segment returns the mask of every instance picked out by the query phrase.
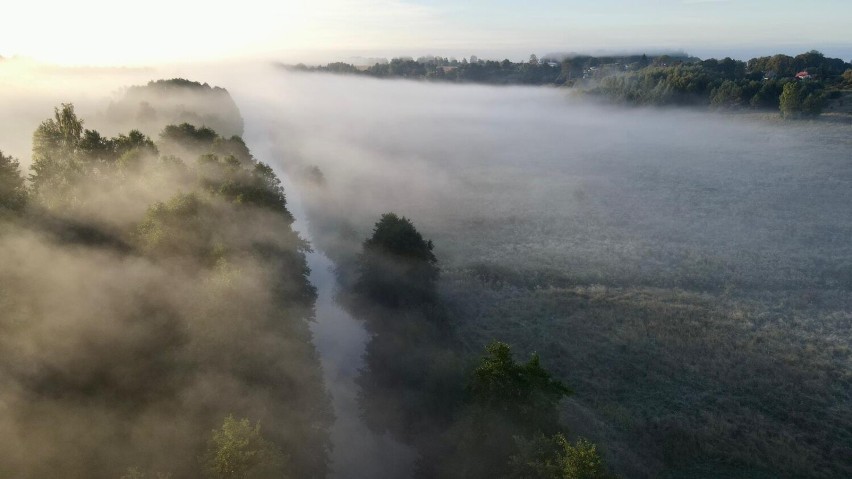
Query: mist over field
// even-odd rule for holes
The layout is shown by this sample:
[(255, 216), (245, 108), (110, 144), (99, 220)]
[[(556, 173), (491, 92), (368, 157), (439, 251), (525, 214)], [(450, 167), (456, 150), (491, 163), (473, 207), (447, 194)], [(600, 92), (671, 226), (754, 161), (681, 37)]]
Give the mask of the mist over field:
[[(112, 137), (136, 128), (153, 142), (109, 160), (97, 159), (60, 193), (34, 187), (28, 212), (0, 216), (0, 332), (0, 426), (9, 433), (0, 441), (0, 473), (44, 478), (61, 469), (71, 476), (140, 479), (169, 471), (180, 477), (231, 477), (197, 470), (211, 433), (230, 414), (263, 424), (264, 437), (282, 452), (274, 473), (300, 477), (490, 477), (474, 463), (484, 458), (515, 467), (558, 433), (568, 448), (590, 438), (607, 465), (599, 477), (837, 477), (852, 471), (852, 349), (852, 130), (844, 122), (786, 122), (767, 114), (611, 106), (565, 88), (459, 85), (289, 72), (275, 66), (243, 63), (88, 70), (0, 64), (0, 152), (19, 158), (23, 177), (37, 156), (33, 133), (64, 103), (73, 103), (84, 126)], [(554, 378), (542, 415), (523, 414), (564, 429), (528, 432), (502, 416), (497, 427), (512, 457), (491, 455), (489, 437), (471, 425), (492, 413), (473, 395), (483, 349), (494, 341), (510, 344), (526, 372), (542, 363)], [(364, 293), (369, 238), (375, 238), (388, 212), (404, 217), (441, 270), (425, 300), (383, 302)], [(178, 140), (163, 132), (167, 124), (189, 123)], [(145, 85), (151, 80), (181, 77), (207, 85), (174, 81)]]
[(811, 122), (790, 125), (768, 115), (711, 113), (678, 109), (628, 109), (601, 105), (554, 88), (455, 86), (281, 73), (271, 75), (261, 97), (234, 89), (249, 122), (258, 113), (286, 162), (282, 165), (306, 210), (312, 242), (343, 266), (355, 261), (376, 217), (388, 210), (414, 219), (425, 236), (433, 240), (442, 270), (441, 290), (450, 303), (462, 343), (473, 351), (494, 339), (508, 341), (524, 352), (538, 351), (579, 392), (562, 410), (573, 432), (600, 441), (617, 470), (628, 477), (692, 474), (702, 478), (724, 473), (832, 475), (850, 467), (843, 444), (849, 422), (850, 320), (852, 201), (852, 142), (848, 125)]
[(852, 225), (849, 210), (852, 142), (846, 125), (790, 125), (757, 116), (716, 114), (669, 109), (624, 109), (596, 105), (556, 88), (453, 86), (405, 82), (384, 82), (318, 75), (283, 75), (265, 91), (281, 92), (264, 99), (265, 124), (270, 125), (293, 177), (312, 180), (307, 168), (318, 166), (324, 183), (304, 188), (308, 206), (317, 210), (316, 229), (329, 217), (337, 221), (317, 241), (334, 241), (346, 224), (363, 236), (375, 216), (392, 205), (394, 210), (416, 219), (434, 240), (443, 263), (497, 262), (513, 268), (558, 270), (581, 282), (668, 286), (677, 285), (713, 289), (748, 287), (760, 282), (762, 288), (808, 287), (848, 288), (850, 245), (844, 241)]

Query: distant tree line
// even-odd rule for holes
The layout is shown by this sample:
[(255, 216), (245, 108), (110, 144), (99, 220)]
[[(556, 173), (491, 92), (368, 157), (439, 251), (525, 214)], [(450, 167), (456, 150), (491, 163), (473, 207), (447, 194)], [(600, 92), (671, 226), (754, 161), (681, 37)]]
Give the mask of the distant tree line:
[(703, 106), (718, 109), (751, 109), (780, 110), (785, 117), (811, 117), (821, 114), (827, 101), (841, 96), (841, 90), (852, 88), (852, 64), (837, 58), (830, 58), (817, 51), (810, 51), (794, 57), (782, 54), (751, 59), (745, 62), (729, 58), (702, 60), (685, 54), (604, 56), (600, 57), (579, 55), (560, 58), (539, 58), (533, 55), (525, 62), (482, 60), (474, 56), (460, 60), (431, 56), (417, 58), (403, 57), (361, 68), (340, 62), (314, 67), (300, 64), (290, 68), (297, 71), (311, 71), (368, 76), (378, 78), (399, 78), (438, 81), (503, 85), (559, 85), (579, 87), (590, 94), (623, 104), (664, 106), (671, 105)]
[(812, 117), (820, 114), (829, 99), (838, 97), (842, 89), (849, 88), (852, 75), (852, 65), (836, 58), (827, 58), (816, 50), (793, 57), (782, 55), (754, 58), (746, 62), (726, 58), (722, 60), (711, 59), (697, 62), (678, 62), (665, 66), (652, 66), (620, 75), (607, 76), (589, 90), (591, 94), (604, 97), (620, 103), (639, 105), (695, 105), (723, 109), (741, 109), (745, 108), (779, 110), (786, 117)]
[(521, 62), (486, 60), (473, 56), (460, 59), (435, 56), (424, 56), (416, 59), (409, 57), (396, 57), (387, 62), (378, 62), (373, 65), (359, 68), (351, 64), (340, 62), (330, 63), (324, 66), (311, 67), (301, 64), (286, 68), (298, 71), (310, 71), (360, 75), (378, 78), (399, 78), (466, 83), (476, 83), (502, 85), (571, 85), (578, 80), (594, 77), (599, 67), (617, 64), (636, 69), (651, 65), (667, 64), (669, 62), (691, 60), (686, 55), (661, 55), (650, 58), (646, 55), (637, 55), (602, 57), (584, 56), (556, 57), (538, 57), (533, 53), (527, 61)]

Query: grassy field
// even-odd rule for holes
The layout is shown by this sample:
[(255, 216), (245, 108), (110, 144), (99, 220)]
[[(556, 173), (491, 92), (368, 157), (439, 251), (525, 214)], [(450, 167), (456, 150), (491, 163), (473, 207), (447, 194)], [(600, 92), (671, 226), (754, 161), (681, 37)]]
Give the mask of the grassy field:
[(448, 273), (445, 288), (461, 319), (461, 334), (472, 351), (494, 338), (509, 342), (527, 353), (537, 351), (578, 393), (565, 407), (565, 416), (575, 432), (603, 443), (611, 462), (628, 477), (656, 477), (667, 472), (684, 478), (682, 471), (705, 464), (713, 471), (722, 463), (726, 472), (717, 476), (694, 471), (689, 477), (805, 477), (836, 477), (850, 474), (852, 410), (849, 405), (852, 382), (849, 341), (850, 329), (849, 297), (835, 298), (837, 310), (828, 311), (799, 304), (779, 315), (768, 303), (672, 289), (590, 286), (529, 288), (519, 277), (502, 281), (497, 274), (486, 278), (481, 269)]
[[(461, 340), (472, 353), (494, 338), (509, 342), (523, 355), (535, 351), (578, 393), (565, 405), (565, 417), (573, 432), (600, 442), (610, 463), (625, 477), (843, 477), (852, 475), (852, 219), (852, 142), (848, 125), (831, 121), (783, 122), (774, 116), (714, 114), (664, 110), (619, 110), (568, 101), (555, 90), (460, 87), (297, 77), (286, 80), (292, 91), (308, 92), (288, 99), (282, 109), (300, 120), (282, 124), (282, 137), (302, 139), (286, 150), (294, 175), (311, 166), (322, 172), (322, 182), (304, 175), (300, 185), (316, 244), (344, 265), (382, 212), (392, 211), (412, 218), (418, 229), (433, 240), (444, 272), (440, 290), (451, 306)], [(358, 112), (357, 122), (336, 107), (342, 101)]]

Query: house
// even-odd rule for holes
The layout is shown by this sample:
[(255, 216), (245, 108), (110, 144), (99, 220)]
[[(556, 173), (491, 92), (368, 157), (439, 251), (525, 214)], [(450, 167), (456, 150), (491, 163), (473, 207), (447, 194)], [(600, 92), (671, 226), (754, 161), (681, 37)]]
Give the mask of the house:
[(806, 71), (801, 71), (795, 75), (795, 78), (801, 80), (812, 79), (813, 77), (811, 74)]
[(763, 76), (763, 80), (774, 80), (777, 76), (776, 72), (772, 71), (766, 71)]

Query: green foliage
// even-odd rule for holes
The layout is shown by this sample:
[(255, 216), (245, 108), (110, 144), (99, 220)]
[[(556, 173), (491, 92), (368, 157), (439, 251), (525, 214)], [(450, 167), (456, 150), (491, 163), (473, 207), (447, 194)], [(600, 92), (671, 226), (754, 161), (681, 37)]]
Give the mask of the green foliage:
[(167, 125), (160, 134), (160, 145), (166, 154), (181, 155), (187, 154), (194, 155), (215, 155), (235, 158), (244, 167), (254, 167), (255, 161), (244, 142), (238, 135), (227, 139), (220, 137), (215, 131), (206, 127), (197, 127), (188, 123), (183, 123), (178, 125)]
[(672, 67), (651, 67), (635, 72), (629, 72), (622, 76), (609, 76), (602, 79), (597, 87), (591, 90), (593, 94), (603, 95), (618, 102), (640, 105), (675, 105), (706, 104), (709, 100), (709, 94), (715, 86), (723, 82), (721, 74), (706, 69), (699, 65), (679, 65)]
[(712, 91), (710, 101), (711, 105), (717, 108), (732, 108), (737, 107), (743, 103), (743, 88), (739, 86), (733, 81), (729, 80), (725, 80), (720, 86)]
[(785, 84), (780, 99), (780, 110), (783, 117), (788, 118), (814, 117), (819, 115), (822, 111), (826, 102), (824, 93), (819, 90), (814, 86), (804, 82), (794, 81)]
[(515, 437), (518, 452), (510, 457), (508, 468), (509, 473), (505, 475), (506, 479), (608, 479), (616, 477), (608, 472), (598, 451), (596, 445), (583, 438), (574, 443), (569, 442), (562, 434), (548, 436), (537, 434), (531, 438)]
[(122, 134), (114, 138), (106, 138), (96, 131), (83, 129), (83, 121), (77, 118), (72, 104), (62, 104), (62, 108), (56, 108), (54, 118), (47, 120), (40, 125), (33, 135), (33, 160), (30, 177), (33, 191), (45, 206), (52, 207), (73, 204), (80, 200), (77, 188), (83, 182), (91, 183), (109, 176), (116, 169), (120, 171), (138, 168), (144, 158), (157, 156), (158, 151), (152, 140), (137, 130), (132, 130), (126, 135)]
[(30, 177), (34, 191), (41, 193), (49, 192), (55, 195), (60, 195), (81, 176), (82, 171), (76, 159), (77, 148), (83, 132), (83, 122), (77, 118), (72, 104), (62, 104), (61, 109), (55, 107), (54, 118), (42, 122), (33, 135), (32, 170)]
[(372, 236), (363, 243), (363, 251), (359, 259), (359, 278), (357, 282), (356, 289), (377, 301), (390, 306), (400, 306), (435, 301), (435, 285), (439, 272), (432, 242), (425, 240), (408, 219), (388, 212), (375, 225)]
[(563, 437), (559, 436), (558, 440), (563, 450), (559, 461), (562, 469), (564, 479), (604, 479), (611, 477), (607, 472), (595, 445), (587, 440), (582, 438), (573, 444), (569, 442)]
[[(791, 81), (798, 71), (807, 70), (818, 77), (809, 81), (808, 90), (819, 90), (828, 85), (839, 81), (845, 64), (841, 59), (827, 59), (818, 52), (810, 52), (794, 58), (782, 55), (752, 59), (747, 64), (728, 58), (721, 60), (712, 59), (701, 62), (694, 62), (671, 65), (660, 61), (655, 62), (657, 67), (638, 68), (623, 75), (607, 74), (591, 89), (591, 93), (622, 103), (641, 105), (709, 105), (715, 108), (738, 108), (743, 106), (772, 109), (777, 108), (782, 86)], [(810, 116), (818, 115), (822, 108), (823, 98), (821, 94), (815, 93), (808, 102), (808, 109), (795, 110), (796, 116), (803, 114)], [(801, 99), (802, 104), (810, 93)]]
[(201, 149), (208, 148), (218, 137), (215, 131), (206, 127), (197, 127), (188, 123), (183, 123), (178, 125), (169, 125), (164, 128), (160, 135), (160, 141), (167, 144), (176, 144), (188, 149)]
[(250, 205), (276, 212), (292, 223), (293, 219), (286, 207), (286, 200), (280, 181), (269, 166), (259, 162), (247, 168), (233, 154), (223, 158), (213, 154), (199, 156), (197, 163), (197, 174), (202, 187), (206, 190), (237, 204)]
[(18, 161), (10, 156), (5, 156), (0, 150), (0, 212), (4, 209), (12, 211), (20, 211), (25, 207), (28, 197), (24, 179), (21, 175)]
[(275, 479), (288, 477), (285, 471), (286, 461), (286, 456), (271, 443), (262, 436), (259, 422), (254, 425), (246, 418), (238, 420), (229, 414), (225, 419), (221, 427), (212, 431), (212, 436), (210, 440), (204, 462), (210, 477), (218, 479)]
[(565, 439), (562, 435), (549, 436), (539, 433), (530, 437), (516, 436), (515, 440), (517, 451), (509, 457), (506, 479), (555, 479), (563, 477), (560, 461), (560, 453), (564, 452), (558, 439)]
[(749, 105), (755, 108), (766, 109), (779, 109), (779, 99), (782, 93), (785, 82), (781, 82), (774, 80), (767, 80), (762, 82), (760, 87), (757, 92), (753, 95), (749, 101)]
[(826, 96), (824, 92), (820, 91), (809, 91), (802, 102), (802, 113), (808, 117), (816, 117), (820, 115), (825, 107), (826, 103)]
[(551, 374), (542, 367), (536, 354), (526, 363), (517, 363), (513, 360), (510, 347), (506, 343), (494, 342), (487, 347), (487, 352), (471, 375), (468, 386), (467, 404), (445, 439), (447, 443), (453, 445), (453, 452), (446, 452), (449, 456), (437, 464), (437, 475), (442, 477), (491, 478), (505, 474), (512, 456), (518, 453), (518, 437), (534, 437), (541, 434), (550, 435), (558, 433), (561, 429), (558, 406), (561, 400), (572, 392), (563, 383), (552, 378)]
[[(646, 55), (631, 55), (600, 57), (578, 55), (557, 61), (532, 55), (529, 62), (485, 61), (471, 57), (471, 61), (428, 56), (415, 59), (403, 57), (362, 69), (343, 63), (335, 63), (322, 67), (308, 68), (301, 64), (296, 70), (367, 75), (382, 78), (401, 78), (494, 84), (566, 85), (587, 88), (591, 93), (617, 102), (638, 105), (699, 105), (730, 109), (746, 107), (776, 110), (783, 84), (805, 69), (815, 75), (820, 86), (852, 84), (852, 80), (841, 77), (851, 65), (838, 58), (828, 58), (816, 50), (792, 57), (785, 55), (755, 58), (745, 62), (729, 58), (701, 60), (684, 54), (663, 55), (650, 58)], [(821, 108), (821, 97), (816, 95), (808, 102), (807, 115), (815, 115)]]
[(539, 355), (533, 355), (527, 363), (518, 363), (514, 361), (509, 345), (501, 342), (494, 342), (487, 346), (487, 355), (482, 358), (479, 365), (474, 371), (469, 386), (471, 400), (476, 408), (492, 413), (497, 413), (513, 423), (522, 431), (526, 433), (554, 430), (559, 420), (558, 406), (561, 399), (571, 394), (571, 390), (561, 382), (553, 378), (551, 374), (541, 366)]
[(200, 198), (196, 193), (179, 194), (167, 202), (158, 202), (151, 206), (137, 229), (137, 236), (140, 249), (150, 256), (172, 258), (183, 256), (197, 258), (205, 264), (212, 265), (224, 254), (224, 245), (216, 236), (216, 216), (210, 204)]
[(803, 95), (801, 82), (790, 82), (784, 85), (779, 105), (782, 116), (786, 118), (795, 118), (801, 116), (802, 112)]
[[(269, 429), (261, 435), (258, 426), (230, 419), (214, 434), (209, 472), (215, 477), (325, 477), (328, 467), (328, 429), (333, 419), (308, 325), (315, 293), (307, 280), (306, 244), (293, 229), (280, 181), (269, 166), (256, 162), (240, 137), (225, 139), (209, 128), (179, 125), (166, 129), (166, 138), (158, 145), (138, 129), (110, 138), (85, 128), (69, 103), (60, 108), (34, 132), (33, 208), (25, 208), (27, 193), (17, 160), (0, 153), (0, 216), (8, 209), (23, 209), (20, 220), (4, 227), (4, 248), (25, 248), (20, 260), (7, 262), (0, 278), (1, 327), (8, 340), (0, 343), (0, 374), (16, 387), (4, 390), (2, 400), (16, 403), (2, 411), (2, 420), (21, 441), (0, 443), (0, 475), (25, 479), (45, 477), (119, 477), (127, 464), (143, 464), (122, 474), (126, 479), (167, 479), (155, 471), (173, 471), (175, 477), (200, 477), (199, 454), (204, 452), (208, 428), (228, 411), (262, 419)], [(170, 153), (157, 157), (163, 144)], [(286, 462), (278, 450), (291, 452)], [(79, 437), (81, 424), (89, 433)], [(18, 347), (32, 341), (33, 348)]]

